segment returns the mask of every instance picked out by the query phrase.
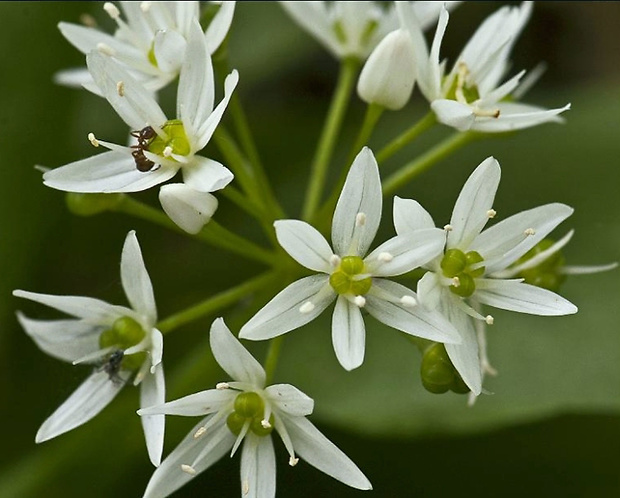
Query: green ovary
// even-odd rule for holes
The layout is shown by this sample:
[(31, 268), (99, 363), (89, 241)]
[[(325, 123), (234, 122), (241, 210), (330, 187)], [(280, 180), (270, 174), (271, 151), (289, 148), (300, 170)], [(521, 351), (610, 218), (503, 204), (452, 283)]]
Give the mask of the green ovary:
[(182, 120), (176, 119), (167, 121), (162, 127), (163, 132), (168, 136), (164, 139), (158, 135), (153, 140), (146, 149), (148, 151), (158, 155), (163, 155), (164, 151), (167, 147), (171, 148), (173, 154), (185, 156), (191, 154), (191, 148)]
[(269, 435), (273, 431), (274, 419), (273, 415), (270, 416), (269, 421), (270, 426), (266, 428), (262, 425), (265, 407), (264, 402), (260, 395), (254, 392), (242, 392), (235, 398), (234, 405), (234, 410), (227, 418), (226, 422), (229, 429), (234, 435), (239, 435), (245, 424), (249, 422), (249, 430), (256, 435), (261, 437)]
[[(103, 349), (112, 347), (125, 350), (140, 343), (146, 335), (146, 333), (141, 326), (132, 318), (126, 316), (117, 319), (113, 324), (111, 328), (102, 332), (99, 338), (99, 346)], [(147, 352), (140, 352), (133, 354), (124, 356), (121, 365), (122, 369), (135, 371), (140, 368), (146, 358)]]
[[(475, 278), (483, 276), (485, 270), (485, 266), (477, 266), (484, 261), (481, 255), (475, 251), (470, 251), (466, 253), (458, 249), (448, 249), (440, 263), (443, 275), (449, 278), (458, 278), (458, 285), (454, 284), (450, 285), (450, 290), (457, 295), (464, 297), (470, 297), (475, 291)], [(475, 264), (476, 267), (472, 268)]]
[(341, 262), (338, 268), (330, 275), (329, 282), (333, 289), (339, 294), (365, 295), (369, 291), (372, 285), (372, 278), (360, 276), (364, 274), (365, 266), (363, 260), (358, 256), (347, 256), (342, 258)]
[[(517, 276), (524, 279), (526, 283), (556, 292), (558, 291), (561, 285), (567, 277), (559, 271), (565, 263), (565, 259), (561, 252), (557, 251), (536, 266), (522, 271)], [(527, 261), (541, 252), (550, 248), (555, 242), (550, 239), (544, 239), (522, 256), (514, 265), (520, 265)]]

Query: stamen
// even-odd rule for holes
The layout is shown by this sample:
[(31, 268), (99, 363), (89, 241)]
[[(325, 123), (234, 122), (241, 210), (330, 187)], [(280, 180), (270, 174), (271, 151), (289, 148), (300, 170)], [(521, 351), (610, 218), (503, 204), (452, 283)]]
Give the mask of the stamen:
[(113, 48), (108, 45), (104, 43), (101, 42), (96, 45), (97, 50), (101, 53), (105, 55), (111, 56), (115, 56), (116, 52)]
[(400, 300), (400, 302), (403, 306), (408, 307), (413, 307), (417, 305), (418, 303), (416, 299), (412, 296), (408, 295), (403, 295)]
[(310, 301), (306, 301), (305, 303), (300, 306), (299, 311), (300, 313), (305, 314), (312, 312), (315, 308), (315, 305)]
[(529, 236), (534, 235), (536, 233), (534, 229), (533, 228), (529, 228), (524, 231), (524, 235)]
[(494, 317), (491, 315), (487, 315), (485, 318), (485, 323), (486, 321), (487, 325), (493, 325), (494, 321)]
[(149, 11), (151, 7), (152, 3), (153, 2), (147, 1), (145, 1), (140, 4), (140, 9), (145, 13)]
[(477, 108), (473, 108), (473, 113), (478, 117), (485, 117), (498, 118), (500, 115), (500, 111), (499, 109), (495, 109), (485, 110)]
[(365, 225), (366, 223), (366, 217), (365, 213), (361, 212), (359, 212), (356, 216), (356, 226), (360, 227)]
[(222, 390), (229, 389), (230, 387), (230, 385), (226, 382), (221, 382), (215, 385), (217, 390)]
[(447, 224), (443, 227), (444, 231), (449, 232), (453, 230), (453, 226), (449, 224)]
[(358, 295), (353, 299), (354, 304), (360, 308), (364, 307), (366, 303), (366, 299), (362, 296)]
[(245, 495), (249, 494), (250, 489), (249, 484), (250, 483), (246, 480), (245, 479), (242, 483), (242, 493)]
[(268, 429), (272, 427), (268, 420), (261, 420), (261, 425), (264, 429)]
[(94, 28), (98, 25), (94, 17), (89, 14), (85, 13), (82, 13), (79, 18), (81, 23), (85, 26), (87, 27)]
[(191, 466), (186, 464), (182, 464), (181, 466), (181, 470), (186, 473), (193, 476), (197, 474), (197, 471)]
[(289, 458), (289, 465), (292, 467), (296, 466), (300, 459), (292, 456)]
[(110, 17), (115, 20), (119, 18), (120, 16), (120, 12), (118, 8), (113, 4), (110, 2), (105, 2), (103, 6), (103, 8)]
[(94, 134), (92, 132), (88, 134), (88, 139), (90, 142), (94, 147), (98, 147), (100, 146), (99, 142), (96, 138)]
[(198, 439), (204, 435), (207, 431), (206, 427), (202, 426), (204, 427), (200, 427), (193, 435), (194, 439)]
[(455, 287), (459, 287), (460, 285), (460, 280), (458, 276), (456, 276), (452, 278), (452, 285)]
[(338, 255), (334, 254), (330, 257), (329, 261), (330, 263), (333, 267), (338, 267), (341, 263), (341, 259)]
[(116, 85), (118, 95), (121, 97), (124, 97), (124, 83), (123, 81), (119, 81)]
[(387, 252), (383, 252), (378, 255), (378, 260), (382, 262), (387, 263), (391, 262), (394, 258), (394, 257), (391, 253)]
[(495, 217), (497, 213), (494, 209), (489, 209), (487, 212), (487, 217), (491, 219)]
[(165, 157), (169, 157), (172, 155), (173, 151), (172, 147), (170, 146), (166, 146), (163, 151), (163, 156)]

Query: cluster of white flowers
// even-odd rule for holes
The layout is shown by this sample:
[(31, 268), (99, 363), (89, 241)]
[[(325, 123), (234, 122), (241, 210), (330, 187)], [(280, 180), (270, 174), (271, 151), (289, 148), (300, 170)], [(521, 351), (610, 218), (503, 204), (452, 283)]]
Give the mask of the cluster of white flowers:
[[(528, 274), (552, 260), (573, 234), (553, 244), (545, 238), (574, 211), (565, 204), (549, 204), (518, 213), (484, 229), (496, 215), (493, 204), (500, 177), (499, 163), (490, 156), (474, 170), (459, 194), (449, 223), (437, 228), (430, 214), (414, 200), (393, 197), (393, 224), (397, 235), (371, 249), (381, 221), (384, 194), (377, 161), (369, 147), (362, 147), (349, 168), (332, 217), (331, 242), (307, 221), (273, 218), (274, 239), (298, 263), (315, 274), (298, 271), (298, 278), (278, 293), (239, 330), (239, 339), (270, 340), (311, 322), (333, 302), (332, 339), (336, 357), (345, 370), (357, 369), (365, 359), (365, 314), (412, 337), (423, 349), (423, 383), (432, 392), (469, 392), (472, 398), (482, 393), (484, 374), (493, 372), (486, 351), (485, 327), (495, 320), (482, 312), (483, 305), (537, 315), (568, 315), (578, 308), (548, 287), (530, 279)], [(16, 290), (13, 295), (49, 306), (75, 318), (39, 321), (18, 313), (19, 323), (45, 353), (74, 364), (92, 363), (96, 368), (83, 384), (44, 422), (35, 439), (40, 443), (82, 425), (100, 412), (126, 384), (141, 385), (140, 413), (151, 463), (158, 466), (143, 496), (164, 498), (241, 445), (241, 496), (268, 497), (275, 496), (275, 456), (271, 433), (276, 429), (294, 466), (298, 456), (325, 473), (356, 489), (372, 489), (369, 481), (355, 464), (305, 418), (313, 412), (313, 400), (290, 384), (268, 385), (270, 375), (233, 335), (220, 317), (211, 326), (210, 345), (216, 360), (232, 379), (214, 388), (166, 403), (162, 362), (163, 346), (152, 287), (134, 231), (127, 235), (121, 257), (121, 281), (131, 308), (84, 297), (48, 295)], [(233, 19), (235, 2), (221, 2), (206, 29), (201, 27), (199, 2), (120, 2), (122, 11), (109, 2), (102, 7), (119, 26), (113, 36), (91, 27), (60, 23), (61, 34), (86, 55), (87, 69), (63, 71), (56, 78), (61, 83), (79, 85), (106, 99), (129, 128), (130, 146), (113, 144), (88, 133), (91, 144), (109, 151), (44, 172), (43, 182), (52, 188), (75, 193), (132, 193), (160, 185), (159, 200), (166, 215), (188, 234), (198, 234), (213, 217), (219, 203), (213, 193), (226, 187), (235, 177), (225, 165), (199, 155), (214, 135), (240, 78), (236, 69), (224, 76), (223, 99), (215, 106), (215, 76), (211, 57), (224, 42)], [(450, 8), (459, 2), (397, 2), (387, 7), (370, 2), (280, 2), (287, 13), (339, 59), (367, 60), (358, 80), (358, 95), (369, 104), (396, 111), (408, 103), (416, 81), (437, 120), (460, 131), (503, 132), (560, 120), (558, 115), (570, 107), (546, 110), (513, 101), (524, 71), (501, 83), (510, 66), (509, 53), (531, 13), (531, 3), (501, 8), (481, 24), (449, 72), (438, 58)], [(205, 416), (162, 463), (165, 415)], [(179, 77), (175, 116), (170, 120), (160, 106), (155, 93)], [(557, 267), (556, 274), (599, 272), (615, 265), (596, 267)], [(430, 52), (422, 30), (438, 21)], [(433, 377), (439, 363), (448, 366), (448, 377)], [(166, 183), (181, 169), (184, 183)]]

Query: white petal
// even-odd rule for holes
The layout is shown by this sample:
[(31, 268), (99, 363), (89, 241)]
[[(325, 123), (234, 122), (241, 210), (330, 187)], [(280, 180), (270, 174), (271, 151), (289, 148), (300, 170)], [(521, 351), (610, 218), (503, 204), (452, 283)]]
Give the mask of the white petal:
[(163, 334), (158, 329), (154, 328), (150, 331), (151, 337), (151, 345), (150, 349), (151, 361), (151, 370), (153, 373), (155, 367), (161, 363), (163, 355)]
[(232, 1), (222, 1), (218, 11), (205, 32), (205, 36), (208, 50), (210, 54), (213, 54), (219, 47), (226, 37), (231, 25), (235, 9), (236, 2)]
[(442, 297), (442, 287), (439, 278), (440, 278), (435, 272), (429, 271), (418, 281), (417, 288), (418, 297), (422, 305), (429, 310), (433, 310), (439, 307)]
[(212, 325), (210, 335), (210, 342), (212, 351), (219, 365), (235, 380), (249, 383), (262, 388), (265, 383), (265, 372), (263, 368), (233, 335), (225, 324), (223, 318), (217, 318)]
[(76, 296), (61, 296), (42, 294), (19, 290), (16, 290), (12, 292), (14, 296), (31, 300), (40, 303), (76, 317), (85, 319), (87, 323), (101, 325), (110, 325), (118, 318), (125, 315), (136, 316), (133, 311), (121, 306), (111, 305), (103, 301), (92, 298)]
[(455, 204), (450, 223), (452, 229), (448, 234), (446, 248), (458, 248), (465, 251), (471, 243), (479, 234), (489, 220), (488, 212), (492, 207), (496, 192), (499, 184), (501, 173), (499, 164), (493, 157), (489, 157), (478, 166), (470, 176), (463, 187)]
[(336, 36), (332, 26), (332, 21), (323, 2), (313, 2), (281, 1), (280, 4), (292, 18), (337, 57), (342, 56), (342, 50), (341, 45)]
[[(376, 234), (380, 222), (382, 207), (382, 193), (378, 167), (372, 151), (365, 146), (354, 160), (348, 174), (334, 213), (332, 227), (332, 241), (336, 253), (341, 256), (353, 255), (364, 256)], [(362, 212), (364, 219), (360, 221), (358, 216)]]
[(211, 389), (189, 395), (170, 402), (166, 403), (143, 407), (137, 412), (141, 416), (159, 414), (190, 416), (202, 416), (215, 413), (219, 411), (224, 407), (231, 404), (236, 397), (237, 392), (227, 389)]
[[(394, 237), (376, 248), (364, 261), (373, 276), (390, 276), (401, 275), (428, 262), (442, 253), (445, 241), (445, 231), (435, 228), (431, 228), (408, 233)], [(391, 259), (387, 261), (381, 261), (387, 253)]]
[[(235, 437), (228, 428), (224, 420), (199, 438), (195, 438), (196, 431), (205, 425), (210, 416), (197, 424), (173, 451), (165, 459), (160, 466), (156, 469), (149, 482), (143, 498), (165, 498), (191, 480), (194, 476), (182, 471), (181, 465), (192, 465), (197, 474), (202, 472), (212, 465), (228, 452), (235, 441)], [(193, 461), (202, 453), (202, 457), (197, 462)]]
[(564, 266), (560, 269), (560, 273), (567, 275), (575, 275), (590, 274), (604, 272), (612, 270), (618, 267), (618, 262), (611, 263), (602, 265), (594, 265), (576, 266), (572, 265), (568, 266)]
[[(141, 419), (149, 457), (154, 466), (158, 466), (161, 461), (161, 457), (163, 449), (165, 425), (165, 415), (161, 414), (141, 416)], [(141, 384), (140, 395), (140, 407), (146, 407), (156, 405), (160, 405), (165, 402), (165, 385), (163, 367), (160, 362), (155, 369), (155, 373), (146, 375)]]
[(211, 59), (206, 44), (206, 40), (196, 19), (190, 27), (187, 49), (180, 74), (177, 103), (177, 113), (191, 136), (198, 137), (197, 132), (202, 124), (209, 116), (213, 109), (215, 88), (214, 87), (214, 77)]
[(17, 319), (25, 331), (35, 342), (42, 351), (56, 358), (69, 362), (82, 358), (99, 350), (99, 336), (104, 328), (92, 325), (80, 320), (34, 320), (24, 316), (21, 312), (17, 312)]
[[(145, 91), (144, 87), (116, 62), (112, 59), (95, 51), (87, 55), (87, 64), (95, 82), (103, 94), (123, 120), (134, 130), (140, 130), (146, 126), (161, 127), (168, 120), (150, 92)], [(123, 82), (124, 89), (123, 96), (119, 95), (117, 84)]]
[[(313, 275), (299, 280), (289, 285), (268, 303), (242, 327), (239, 334), (240, 338), (252, 340), (263, 340), (275, 337), (300, 327), (313, 320), (335, 299), (335, 293), (329, 285), (327, 275)], [(311, 309), (300, 311), (300, 308), (308, 302), (312, 303)]]
[(221, 189), (228, 185), (233, 180), (234, 176), (230, 170), (217, 161), (200, 156), (194, 156), (192, 162), (184, 166), (182, 170), (185, 183), (194, 189), (203, 192), (213, 192)]
[(453, 100), (445, 99), (438, 99), (431, 102), (431, 107), (439, 122), (452, 127), (460, 131), (466, 131), (472, 128), (475, 120), (475, 115), (471, 106)]
[(427, 310), (422, 306), (407, 306), (400, 301), (403, 296), (410, 296), (417, 300), (416, 294), (408, 288), (394, 282), (382, 279), (373, 279), (373, 284), (370, 291), (366, 296), (366, 304), (364, 309), (377, 319), (387, 325), (412, 335), (439, 342), (450, 343), (459, 343), (461, 339), (457, 331), (439, 312), (432, 310)]
[(117, 53), (121, 53), (130, 58), (140, 59), (144, 57), (138, 49), (127, 43), (99, 30), (71, 23), (59, 22), (58, 28), (66, 39), (81, 52), (86, 55), (97, 48), (99, 44), (105, 44)]
[(572, 108), (570, 104), (565, 105), (564, 107), (552, 109), (546, 109), (531, 105), (503, 102), (499, 102), (496, 107), (500, 110), (500, 115), (498, 119), (490, 118), (477, 118), (471, 129), (475, 131), (486, 132), (505, 132), (528, 128), (549, 122), (563, 122), (563, 119), (558, 115)]
[(53, 80), (55, 84), (76, 88), (80, 88), (85, 84), (94, 83), (90, 74), (86, 68), (78, 67), (80, 68), (74, 68), (58, 71), (53, 76)]
[(309, 421), (304, 417), (294, 417), (282, 416), (293, 443), (295, 451), (308, 463), (328, 475), (347, 485), (357, 489), (367, 490), (372, 489), (371, 483), (356, 465), (340, 450), (330, 441)]
[(181, 33), (188, 33), (193, 20), (199, 18), (200, 12), (200, 4), (196, 1), (188, 1), (186, 2), (176, 2), (168, 4), (174, 13), (175, 19), (175, 23)]
[(351, 302), (343, 296), (339, 296), (336, 302), (332, 320), (332, 341), (336, 355), (341, 365), (348, 371), (352, 370), (360, 366), (363, 362), (365, 350), (365, 328), (363, 319), (359, 307)]
[(556, 203), (541, 206), (515, 214), (482, 232), (473, 242), (469, 249), (479, 252), (486, 261), (486, 274), (491, 274), (496, 271), (502, 270), (514, 262), (548, 235), (555, 227), (572, 214), (574, 210), (568, 205)]
[(402, 199), (395, 195), (394, 200), (393, 212), (394, 226), (397, 234), (400, 235), (417, 230), (432, 228), (436, 226), (431, 216), (417, 201), (410, 199)]
[(43, 176), (44, 184), (55, 189), (72, 192), (91, 193), (132, 192), (142, 191), (164, 182), (173, 177), (176, 173), (177, 169), (165, 167), (156, 168), (146, 172), (142, 172), (137, 169), (134, 159), (128, 154), (123, 154), (113, 151), (109, 151), (48, 171)]
[(577, 312), (577, 307), (562, 297), (548, 290), (513, 280), (477, 279), (475, 297), (481, 303), (503, 309), (530, 314), (548, 316), (554, 316), (572, 314)]
[(233, 70), (226, 78), (224, 84), (224, 97), (222, 100), (210, 115), (201, 123), (200, 128), (196, 129), (196, 150), (202, 150), (209, 141), (218, 125), (229, 102), (233, 92), (237, 85), (239, 80), (239, 75), (237, 70)]
[(146, 269), (138, 241), (133, 230), (128, 233), (123, 247), (121, 259), (121, 276), (123, 288), (129, 302), (134, 310), (145, 316), (146, 319), (153, 324), (157, 321), (157, 314), (152, 284)]
[[(109, 404), (126, 383), (111, 380), (109, 374), (103, 371), (97, 371), (85, 380), (80, 386), (42, 425), (38, 431), (35, 440), (38, 443), (48, 440), (73, 429), (87, 422), (94, 417)], [(119, 375), (124, 381), (129, 377), (129, 373), (121, 371)]]
[(198, 191), (182, 183), (175, 183), (162, 186), (159, 193), (159, 199), (163, 209), (171, 220), (181, 228), (191, 234), (197, 234), (210, 221), (218, 206), (218, 200), (210, 193)]
[(294, 416), (305, 416), (312, 413), (314, 405), (314, 401), (304, 393), (293, 386), (289, 384), (277, 384), (266, 387), (265, 391), (270, 401), (277, 407), (277, 411), (285, 413)]
[(274, 498), (276, 491), (276, 469), (275, 454), (271, 437), (259, 437), (249, 432), (245, 439), (241, 456), (241, 496), (245, 498)]
[(302, 221), (296, 220), (279, 220), (274, 223), (277, 239), (281, 246), (299, 263), (303, 266), (318, 272), (330, 273), (333, 268), (330, 262), (333, 252), (329, 244), (321, 234), (314, 228), (310, 225)]
[(156, 33), (153, 42), (153, 51), (158, 69), (165, 73), (178, 73), (181, 63), (186, 57), (186, 47), (187, 43), (184, 37), (178, 32), (174, 30), (161, 30)]

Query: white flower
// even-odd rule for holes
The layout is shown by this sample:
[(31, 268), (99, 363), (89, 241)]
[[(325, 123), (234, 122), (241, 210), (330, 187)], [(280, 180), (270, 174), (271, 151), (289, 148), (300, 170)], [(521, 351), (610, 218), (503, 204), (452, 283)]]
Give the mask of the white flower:
[[(115, 5), (109, 2), (104, 3), (104, 9), (116, 23), (118, 27), (112, 36), (95, 28), (62, 22), (58, 26), (61, 32), (69, 42), (86, 55), (95, 49), (114, 58), (137, 80), (141, 82), (148, 91), (157, 91), (176, 78), (179, 74), (193, 23), (199, 20), (199, 2), (128, 2), (119, 2), (125, 18), (121, 18), (121, 13)], [(209, 53), (213, 54), (224, 40), (230, 27), (235, 9), (235, 2), (221, 2), (220, 8), (204, 33), (205, 42)], [(70, 86), (84, 86), (95, 93), (100, 93), (87, 70), (82, 68), (77, 68), (59, 72), (55, 78), (58, 83)]]
[(140, 410), (142, 416), (160, 413), (189, 416), (208, 416), (197, 424), (154, 473), (145, 491), (144, 498), (164, 498), (212, 465), (228, 452), (234, 453), (243, 442), (241, 458), (241, 493), (243, 497), (266, 498), (275, 497), (276, 479), (276, 463), (271, 433), (275, 427), (290, 456), (289, 463), (293, 467), (298, 461), (296, 454), (321, 471), (354, 488), (371, 489), (371, 484), (355, 464), (320, 432), (305, 417), (313, 412), (314, 401), (292, 385), (280, 384), (265, 387), (265, 371), (233, 335), (220, 317), (212, 324), (210, 336), (211, 349), (218, 363), (235, 380), (218, 384), (217, 388), (197, 393), (162, 405)]
[(297, 328), (313, 320), (332, 302), (336, 301), (332, 324), (332, 337), (335, 353), (342, 366), (348, 370), (359, 367), (363, 361), (365, 349), (365, 328), (360, 307), (384, 323), (412, 335), (443, 342), (454, 342), (459, 340), (455, 330), (439, 313), (426, 311), (417, 305), (417, 294), (402, 285), (382, 278), (403, 274), (430, 260), (440, 252), (445, 239), (441, 231), (433, 228), (395, 237), (382, 244), (366, 256), (380, 223), (382, 204), (382, 193), (377, 163), (370, 149), (364, 147), (351, 166), (334, 214), (332, 228), (332, 239), (334, 250), (319, 232), (307, 223), (296, 220), (282, 220), (275, 222), (276, 233), (279, 243), (298, 263), (320, 274), (303, 278), (291, 284), (277, 295), (248, 322), (242, 328), (239, 336), (244, 339), (261, 340), (275, 337)]
[(358, 94), (363, 101), (369, 104), (378, 104), (390, 110), (399, 110), (408, 102), (413, 89), (415, 76), (414, 57), (414, 49), (408, 33), (403, 28), (390, 33), (382, 40), (369, 57), (360, 74), (357, 87)]
[[(133, 385), (140, 385), (141, 407), (165, 402), (164, 374), (162, 365), (163, 339), (161, 332), (155, 328), (157, 314), (151, 282), (145, 267), (135, 232), (131, 231), (127, 235), (123, 248), (121, 260), (121, 278), (123, 287), (131, 308), (109, 304), (100, 300), (85, 297), (48, 295), (16, 290), (13, 295), (46, 305), (75, 317), (71, 319), (51, 320), (37, 320), (29, 318), (18, 312), (18, 320), (26, 332), (44, 352), (56, 358), (73, 363), (93, 363), (99, 366), (66, 401), (43, 423), (36, 436), (37, 443), (48, 440), (84, 424), (99, 413), (116, 395), (133, 376)], [(164, 415), (153, 415), (142, 419), (149, 457), (155, 466), (159, 464), (163, 447), (164, 427)]]
[(154, 98), (114, 60), (97, 52), (90, 53), (87, 58), (88, 67), (95, 81), (107, 99), (121, 117), (134, 131), (139, 143), (131, 147), (118, 145), (98, 140), (92, 134), (88, 137), (95, 146), (104, 145), (109, 151), (47, 172), (42, 176), (46, 185), (60, 190), (85, 193), (134, 192), (145, 190), (171, 179), (180, 168), (183, 172), (184, 184), (170, 184), (161, 188), (160, 198), (163, 208), (173, 221), (190, 233), (197, 233), (210, 218), (217, 206), (217, 200), (209, 193), (224, 187), (233, 179), (232, 173), (220, 163), (195, 154), (205, 147), (216, 129), (238, 80), (238, 73), (234, 70), (225, 80), (225, 97), (214, 110), (214, 84), (213, 70), (205, 39), (196, 21), (190, 36), (180, 77), (177, 101), (177, 118), (169, 121)]
[(446, 9), (442, 9), (434, 39), (429, 53), (422, 31), (422, 27), (415, 11), (405, 2), (397, 2), (397, 10), (404, 28), (409, 30), (415, 50), (416, 79), (420, 89), (429, 102), (439, 121), (462, 131), (471, 130), (482, 132), (503, 132), (525, 128), (552, 121), (561, 121), (558, 115), (570, 108), (570, 104), (560, 108), (550, 110), (510, 101), (526, 71), (521, 72), (501, 84), (510, 66), (509, 55), (513, 45), (531, 14), (531, 2), (525, 2), (519, 7), (505, 6), (486, 19), (469, 41), (457, 59), (450, 73), (445, 75), (445, 62), (440, 62), (440, 47), (447, 25), (449, 16)]
[[(480, 355), (478, 341), (472, 318), (493, 324), (493, 317), (480, 315), (480, 306), (484, 304), (503, 309), (537, 315), (565, 315), (577, 312), (577, 308), (567, 300), (548, 290), (524, 283), (522, 279), (505, 279), (503, 272), (542, 240), (560, 223), (573, 213), (573, 209), (563, 204), (556, 203), (540, 206), (514, 215), (483, 231), (488, 220), (496, 215), (492, 207), (500, 176), (500, 166), (492, 156), (480, 164), (465, 183), (454, 207), (450, 223), (444, 227), (447, 232), (446, 251), (424, 266), (429, 270), (418, 283), (418, 292), (422, 305), (441, 310), (462, 335), (462, 344), (445, 344), (450, 359), (464, 381), (474, 394), (480, 394), (482, 379), (481, 363), (489, 365), (485, 355)], [(394, 222), (397, 233), (404, 234), (435, 226), (431, 216), (414, 200), (395, 198), (394, 211)]]

